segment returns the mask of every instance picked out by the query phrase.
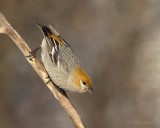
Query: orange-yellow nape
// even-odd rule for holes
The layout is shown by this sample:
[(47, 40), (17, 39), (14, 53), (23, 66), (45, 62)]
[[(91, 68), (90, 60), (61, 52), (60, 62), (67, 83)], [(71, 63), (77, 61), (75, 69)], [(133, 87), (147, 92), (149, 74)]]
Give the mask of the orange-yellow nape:
[(80, 84), (81, 86), (80, 81), (85, 82), (87, 87), (90, 88), (92, 86), (92, 82), (88, 74), (79, 66), (75, 67), (77, 69), (73, 70), (76, 72), (74, 72), (75, 78), (77, 78), (76, 82), (78, 86), (79, 85), (80, 87)]

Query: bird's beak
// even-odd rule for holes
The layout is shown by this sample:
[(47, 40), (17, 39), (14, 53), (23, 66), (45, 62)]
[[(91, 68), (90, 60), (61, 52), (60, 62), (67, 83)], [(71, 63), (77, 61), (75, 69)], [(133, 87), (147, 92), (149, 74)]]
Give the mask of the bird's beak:
[(93, 89), (94, 88), (90, 87), (86, 89), (88, 90), (87, 91), (91, 94), (93, 94)]

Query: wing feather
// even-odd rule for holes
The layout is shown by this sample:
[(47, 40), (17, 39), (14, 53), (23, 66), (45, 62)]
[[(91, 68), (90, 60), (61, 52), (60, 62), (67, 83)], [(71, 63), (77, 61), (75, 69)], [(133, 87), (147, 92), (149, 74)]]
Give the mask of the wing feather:
[[(60, 66), (62, 68), (66, 71), (68, 72), (72, 68), (75, 64), (79, 64), (79, 61), (77, 57), (72, 50), (67, 42), (60, 36), (56, 30), (50, 27), (50, 28), (49, 28), (45, 26), (40, 26), (42, 30), (43, 34), (48, 45), (48, 49), (51, 59), (56, 66)], [(54, 32), (56, 33), (53, 33)]]

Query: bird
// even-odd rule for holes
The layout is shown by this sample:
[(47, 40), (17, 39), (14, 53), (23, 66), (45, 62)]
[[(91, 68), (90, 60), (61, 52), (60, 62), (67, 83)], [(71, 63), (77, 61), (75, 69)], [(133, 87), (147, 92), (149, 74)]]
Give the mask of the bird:
[(74, 92), (82, 93), (86, 92), (93, 93), (92, 81), (90, 77), (82, 67), (81, 68), (80, 62), (78, 58), (73, 51), (70, 46), (54, 28), (50, 25), (49, 26), (49, 27), (37, 23), (37, 25), (41, 31), (43, 35), (43, 38), (41, 46), (40, 44), (41, 52), (41, 59), (44, 66), (50, 78), (53, 82), (57, 86), (62, 89)]

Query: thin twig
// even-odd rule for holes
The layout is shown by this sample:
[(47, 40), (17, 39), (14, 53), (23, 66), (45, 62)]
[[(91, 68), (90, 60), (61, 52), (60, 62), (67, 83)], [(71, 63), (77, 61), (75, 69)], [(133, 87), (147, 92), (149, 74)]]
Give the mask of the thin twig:
[[(70, 102), (68, 98), (61, 93), (53, 84), (52, 82), (48, 82), (50, 83), (46, 84), (47, 86), (54, 95), (55, 97), (71, 118), (74, 124), (77, 128), (84, 128), (84, 125), (79, 115)], [(18, 47), (24, 55), (25, 57), (29, 55), (29, 52), (31, 52), (31, 50), (28, 46), (26, 42), (24, 40), (15, 30), (6, 19), (0, 11), (0, 33), (3, 33), (8, 35)], [(35, 70), (42, 80), (46, 83), (48, 79), (46, 79), (47, 74), (44, 67), (43, 66), (37, 57), (36, 58), (32, 58), (32, 62), (29, 58), (26, 58), (27, 60)]]

